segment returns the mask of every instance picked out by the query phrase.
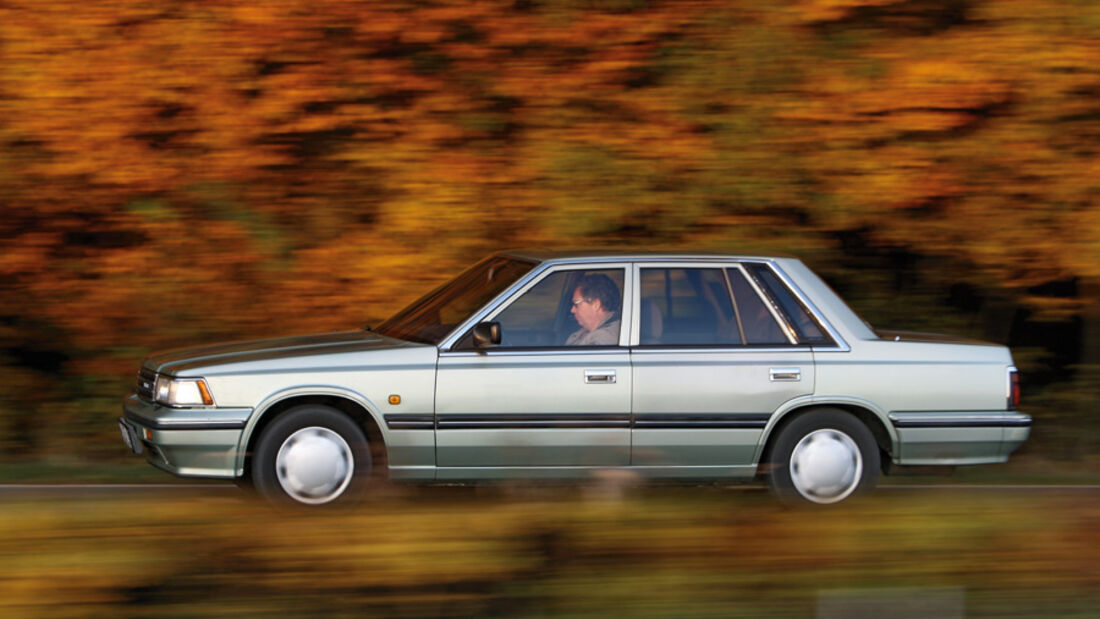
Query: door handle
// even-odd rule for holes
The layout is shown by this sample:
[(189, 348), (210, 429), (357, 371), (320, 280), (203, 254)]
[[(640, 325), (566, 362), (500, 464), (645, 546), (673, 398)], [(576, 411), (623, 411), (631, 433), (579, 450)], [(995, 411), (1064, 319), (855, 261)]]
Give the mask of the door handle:
[(616, 370), (584, 370), (584, 382), (587, 384), (616, 384)]
[(801, 368), (795, 367), (785, 367), (783, 368), (770, 368), (769, 373), (770, 381), (774, 382), (789, 381), (801, 381)]

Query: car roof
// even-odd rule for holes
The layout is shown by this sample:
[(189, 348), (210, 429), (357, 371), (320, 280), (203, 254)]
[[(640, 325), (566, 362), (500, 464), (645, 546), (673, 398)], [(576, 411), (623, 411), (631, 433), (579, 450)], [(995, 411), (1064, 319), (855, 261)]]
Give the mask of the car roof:
[(743, 259), (766, 260), (796, 258), (790, 255), (778, 253), (762, 254), (747, 254), (682, 250), (642, 250), (626, 248), (606, 249), (550, 249), (532, 248), (509, 250), (497, 253), (501, 255), (538, 262), (580, 262), (608, 260), (613, 261), (631, 260), (637, 261), (688, 260), (736, 260)]

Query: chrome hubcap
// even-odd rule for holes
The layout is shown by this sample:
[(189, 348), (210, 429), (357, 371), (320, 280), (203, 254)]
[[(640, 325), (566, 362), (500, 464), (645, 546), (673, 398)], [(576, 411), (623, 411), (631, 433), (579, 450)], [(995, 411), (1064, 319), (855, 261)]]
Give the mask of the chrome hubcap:
[(850, 495), (856, 488), (862, 475), (862, 458), (858, 447), (852, 438), (837, 429), (821, 429), (810, 433), (801, 439), (793, 450), (790, 461), (790, 471), (793, 485), (802, 496), (815, 503), (825, 504), (838, 502)]
[(350, 483), (354, 470), (354, 457), (348, 443), (336, 432), (324, 427), (308, 427), (297, 431), (287, 438), (280, 448), (276, 457), (276, 474), (282, 488), (294, 500), (308, 504), (321, 504), (331, 501), (340, 496)]

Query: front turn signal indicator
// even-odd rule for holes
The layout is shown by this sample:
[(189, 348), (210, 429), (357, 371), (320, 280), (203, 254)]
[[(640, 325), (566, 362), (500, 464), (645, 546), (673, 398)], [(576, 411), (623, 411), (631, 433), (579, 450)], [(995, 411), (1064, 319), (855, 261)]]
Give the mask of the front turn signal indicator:
[(203, 403), (208, 406), (213, 405), (214, 402), (211, 394), (209, 389), (204, 380), (198, 380), (197, 384)]

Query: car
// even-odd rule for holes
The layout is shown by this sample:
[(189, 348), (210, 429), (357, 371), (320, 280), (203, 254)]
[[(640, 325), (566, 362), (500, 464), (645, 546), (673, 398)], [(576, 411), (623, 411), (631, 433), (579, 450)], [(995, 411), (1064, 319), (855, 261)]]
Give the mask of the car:
[(726, 481), (764, 478), (783, 501), (831, 505), (872, 490), (879, 476), (915, 466), (951, 466), (1004, 462), (1028, 437), (1032, 417), (1017, 411), (1020, 387), (1010, 351), (1005, 346), (939, 335), (879, 331), (865, 323), (827, 284), (796, 257), (695, 253), (535, 251), (504, 251), (485, 258), (372, 329), (214, 345), (153, 354), (144, 361), (118, 424), (124, 443), (151, 464), (176, 475), (237, 480), (277, 503), (317, 506), (359, 502), (379, 481), (450, 482), (508, 479), (587, 478), (612, 468), (642, 477)]

